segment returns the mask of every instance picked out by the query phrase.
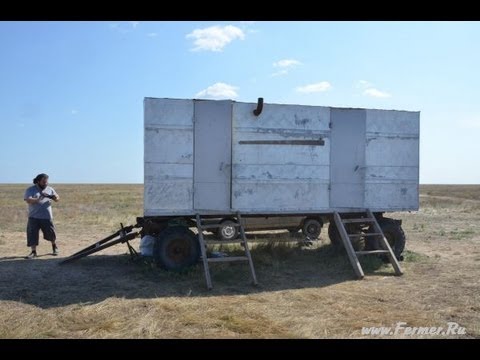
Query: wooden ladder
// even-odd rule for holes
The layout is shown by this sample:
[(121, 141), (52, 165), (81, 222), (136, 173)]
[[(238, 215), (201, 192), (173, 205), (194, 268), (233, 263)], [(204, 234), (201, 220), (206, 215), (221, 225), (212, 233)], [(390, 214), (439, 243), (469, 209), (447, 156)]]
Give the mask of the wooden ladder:
[[(359, 218), (354, 218), (342, 219), (341, 215), (337, 212), (334, 212), (334, 220), (347, 253), (348, 257), (356, 275), (360, 279), (364, 279), (364, 273), (358, 258), (358, 256), (378, 254), (385, 254), (393, 267), (396, 275), (399, 276), (403, 274), (403, 272), (397, 259), (383, 232), (371, 210), (367, 209), (364, 214), (359, 214)], [(378, 237), (381, 250), (359, 251), (355, 251), (351, 242), (351, 238), (358, 237), (371, 237), (374, 236)], [(346, 229), (345, 225), (350, 223), (363, 224), (373, 224), (373, 233), (349, 234)]]
[[(210, 291), (213, 287), (210, 274), (209, 263), (228, 262), (248, 261), (254, 286), (258, 284), (252, 258), (250, 252), (241, 218), (240, 212), (237, 212), (237, 223), (231, 226), (239, 227), (240, 233), (240, 239), (236, 239), (223, 241), (213, 240), (205, 240), (204, 238), (203, 231), (207, 229), (220, 228), (221, 224), (216, 224), (202, 225), (201, 219), (198, 213), (196, 215), (196, 223), (198, 231), (198, 237), (200, 246), (201, 254), (205, 275), (207, 287)], [(244, 248), (245, 256), (211, 258), (207, 257), (206, 248), (206, 244), (231, 244), (234, 243), (240, 243)]]

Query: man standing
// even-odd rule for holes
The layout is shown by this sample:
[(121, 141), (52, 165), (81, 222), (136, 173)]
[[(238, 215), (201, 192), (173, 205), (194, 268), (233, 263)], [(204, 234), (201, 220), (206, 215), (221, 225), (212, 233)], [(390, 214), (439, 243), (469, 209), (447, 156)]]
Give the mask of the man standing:
[(54, 188), (48, 186), (48, 175), (43, 173), (36, 176), (33, 180), (34, 185), (30, 187), (25, 191), (24, 200), (28, 203), (28, 207), (27, 242), (27, 246), (31, 247), (31, 253), (25, 258), (30, 259), (37, 257), (36, 247), (39, 245), (39, 231), (41, 230), (45, 240), (51, 241), (52, 247), (53, 255), (58, 255), (58, 248), (56, 244), (56, 235), (55, 228), (53, 221), (52, 209), (51, 204), (52, 200), (56, 202), (60, 199)]

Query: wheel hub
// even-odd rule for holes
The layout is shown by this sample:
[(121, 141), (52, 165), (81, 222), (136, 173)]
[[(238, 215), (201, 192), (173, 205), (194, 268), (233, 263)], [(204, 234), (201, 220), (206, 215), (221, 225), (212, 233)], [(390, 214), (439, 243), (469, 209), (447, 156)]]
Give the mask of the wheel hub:
[(235, 228), (232, 226), (226, 226), (222, 228), (222, 235), (227, 238), (229, 238), (233, 236), (235, 232)]
[(167, 246), (166, 253), (167, 251), (167, 256), (172, 260), (177, 263), (181, 263), (187, 259), (190, 255), (190, 247), (188, 242), (184, 239), (178, 239), (171, 241), (171, 243)]

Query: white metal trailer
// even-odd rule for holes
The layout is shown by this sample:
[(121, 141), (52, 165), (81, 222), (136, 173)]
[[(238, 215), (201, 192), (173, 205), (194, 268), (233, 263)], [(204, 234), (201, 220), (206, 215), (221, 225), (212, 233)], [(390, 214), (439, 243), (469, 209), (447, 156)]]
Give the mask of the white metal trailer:
[[(385, 256), (393, 266), (397, 276), (403, 274), (398, 262), (405, 245), (405, 238), (400, 221), (384, 217), (384, 212), (417, 210), (419, 206), (419, 112), (273, 104), (235, 102), (231, 101), (144, 98), (144, 216), (137, 218), (137, 224), (126, 227), (65, 259), (64, 264), (125, 241), (131, 253), (136, 253), (128, 242), (137, 236), (152, 236), (154, 240), (153, 255), (159, 264), (168, 270), (180, 270), (197, 262), (201, 254), (208, 287), (212, 287), (208, 263), (224, 261), (249, 261), (253, 282), (257, 282), (251, 255), (246, 240), (242, 215), (249, 217), (282, 216), (300, 216), (302, 232), (310, 239), (317, 238), (325, 221), (329, 221), (328, 235), (333, 244), (345, 248), (356, 274), (360, 279), (364, 275), (357, 256), (373, 254)], [(208, 258), (203, 232), (228, 226), (233, 241), (239, 233), (246, 256), (223, 258)], [(189, 227), (198, 227), (198, 237), (191, 231)], [(221, 218), (219, 223), (207, 223), (213, 219)]]
[(230, 101), (144, 98), (145, 145), (144, 152), (145, 177), (144, 216), (189, 216), (197, 213), (223, 215), (240, 211), (244, 214), (293, 214), (353, 212), (368, 208), (375, 212), (418, 210), (419, 203), (419, 112), (274, 104), (265, 104), (257, 117), (253, 112), (258, 104)]

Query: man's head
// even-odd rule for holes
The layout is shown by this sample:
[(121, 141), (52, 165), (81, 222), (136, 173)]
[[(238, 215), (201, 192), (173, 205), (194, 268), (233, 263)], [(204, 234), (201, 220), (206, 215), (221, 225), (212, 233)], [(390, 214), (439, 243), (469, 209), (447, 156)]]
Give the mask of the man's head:
[(48, 175), (44, 173), (40, 173), (42, 174), (38, 174), (33, 180), (34, 185), (35, 184), (43, 190), (44, 189), (48, 186)]

